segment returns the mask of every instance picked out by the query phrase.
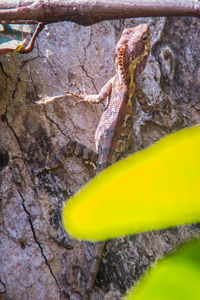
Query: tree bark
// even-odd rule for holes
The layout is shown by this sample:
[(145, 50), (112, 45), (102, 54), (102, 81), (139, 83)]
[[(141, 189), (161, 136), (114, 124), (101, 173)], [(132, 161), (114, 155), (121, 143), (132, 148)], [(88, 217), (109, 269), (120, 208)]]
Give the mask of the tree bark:
[(156, 0), (131, 0), (122, 1), (104, 0), (98, 1), (86, 0), (82, 1), (76, 0), (72, 1), (60, 0), (53, 0), (49, 1), (45, 0), (28, 1), (8, 1), (0, 0), (0, 19), (8, 22), (12, 21), (29, 20), (47, 23), (62, 21), (64, 20), (74, 22), (83, 25), (90, 25), (103, 20), (107, 20), (127, 18), (143, 16), (193, 16), (200, 17), (200, 4), (198, 0), (172, 0), (168, 1)]
[[(144, 18), (125, 20), (106, 21), (87, 27), (67, 22), (46, 25), (36, 41), (36, 45), (31, 53), (22, 55), (13, 53), (0, 56), (0, 233), (0, 300), (46, 299), (55, 300), (82, 299), (93, 260), (95, 246), (91, 243), (74, 240), (62, 229), (61, 212), (63, 203), (74, 193), (91, 179), (90, 171), (75, 157), (69, 157), (58, 169), (33, 176), (33, 172), (44, 166), (50, 156), (56, 154), (69, 139), (75, 139), (93, 149), (95, 131), (104, 108), (102, 104), (92, 105), (82, 103), (74, 107), (75, 98), (64, 95), (64, 89), (76, 93), (77, 89), (73, 82), (81, 89), (85, 85), (87, 92), (97, 92), (115, 74), (113, 54), (116, 43), (123, 29), (146, 22), (150, 27), (152, 39), (150, 56), (144, 72), (140, 79), (140, 83), (150, 102), (158, 101), (160, 108), (151, 114), (146, 114), (141, 111), (140, 107), (136, 107), (133, 134), (134, 141), (132, 151), (138, 151), (150, 145), (165, 135), (185, 127), (199, 123), (200, 100), (199, 61), (200, 41), (199, 36), (200, 20), (192, 17), (169, 18)], [(200, 233), (198, 225), (189, 226), (142, 234), (110, 241), (106, 245), (99, 273), (90, 300), (119, 299), (131, 285), (135, 284), (150, 264), (185, 240)]]

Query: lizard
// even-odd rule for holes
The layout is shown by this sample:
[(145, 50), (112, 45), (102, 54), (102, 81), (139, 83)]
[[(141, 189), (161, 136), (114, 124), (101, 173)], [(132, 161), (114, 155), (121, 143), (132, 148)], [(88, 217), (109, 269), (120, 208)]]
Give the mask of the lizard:
[[(84, 163), (92, 165), (97, 173), (101, 171), (118, 160), (122, 154), (126, 153), (131, 145), (134, 120), (134, 114), (136, 101), (138, 101), (143, 111), (147, 113), (152, 113), (155, 109), (156, 105), (150, 104), (140, 87), (137, 78), (144, 71), (150, 51), (150, 31), (147, 24), (140, 24), (139, 26), (124, 29), (115, 49), (115, 65), (116, 73), (104, 86), (97, 95), (82, 93), (77, 94), (64, 91), (68, 94), (79, 98), (80, 100), (75, 103), (82, 102), (99, 103), (107, 100), (106, 104), (95, 133), (95, 142), (97, 153), (78, 142), (71, 140), (63, 146), (58, 154), (45, 168), (50, 170), (54, 168), (68, 156), (72, 153), (76, 156), (82, 159)], [(97, 243), (96, 252), (86, 286), (86, 292), (82, 299), (88, 299), (96, 277), (105, 242)]]

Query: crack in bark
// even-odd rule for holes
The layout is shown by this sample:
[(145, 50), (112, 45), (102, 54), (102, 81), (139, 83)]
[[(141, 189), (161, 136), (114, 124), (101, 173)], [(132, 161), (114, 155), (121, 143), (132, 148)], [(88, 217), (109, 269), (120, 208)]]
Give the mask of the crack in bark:
[[(23, 60), (21, 66), (21, 68), (24, 68), (28, 63), (33, 61), (39, 57), (39, 55), (38, 55), (36, 56), (35, 56), (26, 60)], [(35, 46), (35, 48), (36, 48), (36, 47)]]
[[(7, 109), (6, 107), (5, 120), (7, 126), (12, 132), (14, 136), (14, 137), (16, 140), (22, 155), (22, 157), (14, 156), (13, 155), (13, 159), (17, 158), (18, 159), (22, 159), (24, 163), (25, 160), (26, 162), (26, 158), (24, 156), (24, 150), (21, 145), (20, 142), (20, 141), (15, 131), (11, 125), (10, 124), (7, 117)], [(22, 174), (21, 169), (20, 171), (18, 167), (17, 166), (18, 172), (19, 173), (21, 178), (24, 183), (26, 182)]]
[(78, 60), (81, 68), (86, 75), (87, 78), (89, 78), (97, 94), (98, 94), (98, 92), (95, 84), (92, 77), (89, 75), (85, 67), (85, 63), (87, 58), (86, 52), (86, 48), (88, 48), (90, 46), (91, 42), (92, 32), (92, 28), (91, 30), (89, 40), (87, 45), (85, 49), (85, 47), (83, 47), (84, 51), (84, 57), (83, 62), (82, 64), (78, 55), (77, 56)]
[(12, 132), (15, 138), (20, 149), (22, 153), (22, 156), (24, 151), (24, 150), (21, 145), (18, 137), (15, 131), (11, 125), (10, 124), (7, 117), (7, 110), (6, 108), (5, 119), (6, 123), (8, 127)]
[(9, 77), (5, 71), (3, 65), (3, 64), (0, 60), (0, 69), (2, 73), (6, 78), (5, 82), (6, 80), (5, 89), (4, 89), (6, 92), (8, 85), (8, 79)]
[(51, 69), (53, 73), (56, 78), (57, 82), (60, 87), (62, 87), (62, 86), (59, 79), (58, 73), (55, 71), (54, 70), (53, 66), (52, 65), (48, 59), (47, 58), (46, 56), (45, 58), (47, 62), (50, 67), (50, 69)]
[(46, 118), (56, 126), (57, 128), (66, 138), (70, 139), (69, 136), (68, 136), (63, 132), (58, 123), (57, 123), (52, 119), (49, 117), (45, 108), (44, 105), (42, 105)]
[[(14, 103), (15, 95), (17, 91), (18, 84), (22, 81), (20, 77), (20, 74), (17, 74), (17, 79), (12, 79), (12, 77), (8, 74), (5, 72), (2, 62), (0, 60), (0, 69), (6, 78), (6, 85), (5, 89), (6, 91), (9, 84), (9, 80), (8, 82), (9, 79), (11, 83), (15, 86), (12, 92), (11, 93), (10, 99), (12, 99)], [(8, 108), (11, 104), (11, 102), (9, 99), (9, 102), (7, 106)], [(7, 108), (6, 109), (7, 111)]]
[(84, 63), (82, 65), (79, 59), (80, 66), (83, 71), (86, 75), (86, 77), (88, 77), (90, 79), (93, 86), (97, 94), (98, 94), (98, 92), (93, 80), (91, 76), (90, 76), (85, 68)]
[(32, 76), (31, 67), (30, 70), (29, 74), (31, 79), (31, 83), (34, 89), (37, 96), (38, 101), (39, 100), (39, 96), (38, 93), (39, 95), (37, 87), (34, 83), (34, 81)]
[(8, 300), (11, 300), (11, 297), (10, 299), (7, 293), (7, 290), (6, 285), (2, 280), (0, 277), (0, 282), (4, 288), (5, 290), (5, 292), (4, 292), (6, 295)]
[(57, 280), (56, 276), (55, 276), (51, 267), (48, 261), (46, 255), (45, 257), (44, 251), (40, 243), (37, 238), (32, 221), (30, 212), (28, 210), (26, 207), (25, 202), (25, 200), (21, 192), (18, 189), (18, 192), (22, 200), (22, 206), (28, 218), (28, 219), (31, 229), (34, 239), (39, 248), (41, 252), (42, 257), (43, 257), (46, 264), (51, 274), (54, 279), (59, 291), (61, 298), (61, 289)]
[(62, 85), (59, 78), (58, 73), (55, 71), (53, 66), (47, 57), (48, 56), (43, 55), (38, 46), (38, 44), (36, 40), (36, 45), (38, 52), (38, 57), (41, 59), (45, 59), (55, 77), (57, 82), (60, 87), (62, 87)]
[(20, 81), (21, 83), (21, 80), (19, 75), (18, 73), (17, 79), (15, 85), (15, 87), (12, 93), (11, 98), (13, 101), (14, 104), (15, 95), (17, 91), (17, 88)]
[(7, 79), (9, 77), (5, 71), (3, 67), (3, 64), (0, 60), (0, 68), (2, 72), (5, 76)]

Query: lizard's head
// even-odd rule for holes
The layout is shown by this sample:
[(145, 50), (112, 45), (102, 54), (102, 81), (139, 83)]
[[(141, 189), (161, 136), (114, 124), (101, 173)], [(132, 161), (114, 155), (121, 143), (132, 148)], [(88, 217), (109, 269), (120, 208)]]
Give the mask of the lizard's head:
[(117, 71), (120, 76), (124, 77), (124, 81), (133, 76), (131, 73), (134, 73), (135, 77), (141, 74), (145, 67), (148, 58), (150, 47), (150, 32), (149, 28), (147, 24), (143, 24), (132, 28), (128, 28), (123, 31), (120, 39), (116, 46), (115, 52), (116, 58), (116, 63)]

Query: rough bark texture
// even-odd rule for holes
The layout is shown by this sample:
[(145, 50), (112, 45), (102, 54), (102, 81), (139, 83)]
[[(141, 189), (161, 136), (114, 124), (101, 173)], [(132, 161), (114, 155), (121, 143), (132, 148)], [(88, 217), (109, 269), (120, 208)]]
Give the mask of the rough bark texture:
[[(1, 210), (0, 221), (0, 299), (53, 299), (81, 299), (92, 262), (94, 245), (90, 243), (77, 241), (68, 236), (63, 230), (61, 224), (61, 210), (63, 202), (91, 178), (91, 173), (76, 157), (68, 158), (60, 168), (51, 172), (45, 172), (34, 178), (33, 173), (43, 166), (51, 154), (59, 150), (61, 146), (70, 139), (76, 139), (94, 149), (94, 133), (104, 105), (81, 104), (73, 107), (74, 99), (64, 95), (63, 90), (78, 92), (73, 85), (74, 81), (80, 88), (85, 84), (87, 91), (97, 92), (114, 73), (113, 51), (123, 29), (146, 21), (150, 26), (152, 37), (152, 51), (145, 71), (141, 79), (141, 83), (151, 102), (157, 100), (162, 108), (152, 114), (145, 114), (137, 106), (135, 127), (133, 133), (135, 140), (134, 151), (144, 148), (169, 133), (200, 122), (200, 97), (199, 93), (200, 79), (199, 49), (200, 20), (187, 17), (184, 18), (150, 18), (121, 21), (103, 22), (87, 28), (65, 22), (49, 26), (40, 34), (33, 52), (25, 55), (15, 54), (8, 54), (0, 58), (0, 203)], [(118, 299), (138, 278), (144, 271), (148, 265), (183, 241), (198, 233), (200, 229), (195, 225), (157, 232), (142, 234), (107, 242), (105, 251), (91, 299)]]

